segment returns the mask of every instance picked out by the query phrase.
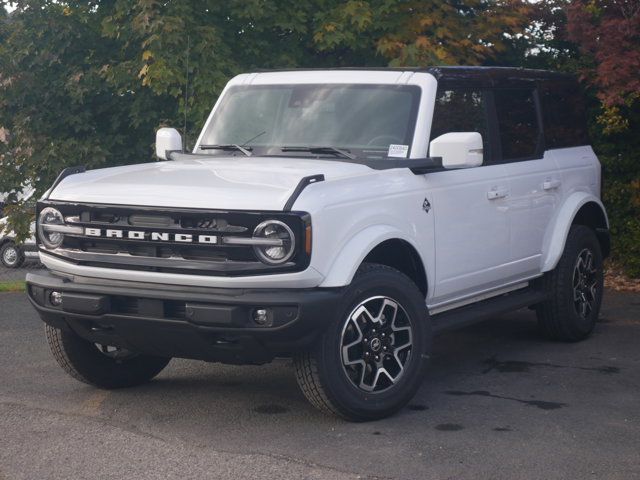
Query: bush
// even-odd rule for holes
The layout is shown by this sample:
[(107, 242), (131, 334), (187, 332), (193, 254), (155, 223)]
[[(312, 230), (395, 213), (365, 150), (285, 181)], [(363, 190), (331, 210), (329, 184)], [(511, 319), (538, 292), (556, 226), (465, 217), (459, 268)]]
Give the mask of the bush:
[(607, 209), (610, 223), (612, 238), (612, 257), (624, 270), (630, 276), (640, 279), (640, 139), (638, 133), (640, 129), (640, 105), (637, 104), (629, 116), (630, 120), (629, 128), (618, 134), (598, 137), (596, 132), (594, 140), (594, 146), (603, 166), (603, 201)]

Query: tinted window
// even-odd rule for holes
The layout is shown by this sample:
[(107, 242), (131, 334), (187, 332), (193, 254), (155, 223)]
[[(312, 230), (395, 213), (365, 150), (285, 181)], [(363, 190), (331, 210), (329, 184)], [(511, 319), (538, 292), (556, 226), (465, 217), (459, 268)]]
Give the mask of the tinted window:
[(562, 86), (545, 88), (542, 93), (542, 102), (546, 148), (563, 148), (589, 144), (585, 120), (586, 116), (581, 96), (577, 84), (573, 88), (563, 85)]
[(484, 146), (485, 158), (490, 158), (489, 154), (487, 120), (484, 97), (481, 91), (469, 89), (447, 89), (438, 90), (435, 106), (430, 139), (434, 139), (445, 133), (458, 132), (478, 132), (482, 135)]
[(501, 146), (502, 150), (502, 156), (504, 161), (519, 159), (531, 158), (535, 156), (540, 134), (533, 91), (528, 89), (499, 89), (494, 92)]

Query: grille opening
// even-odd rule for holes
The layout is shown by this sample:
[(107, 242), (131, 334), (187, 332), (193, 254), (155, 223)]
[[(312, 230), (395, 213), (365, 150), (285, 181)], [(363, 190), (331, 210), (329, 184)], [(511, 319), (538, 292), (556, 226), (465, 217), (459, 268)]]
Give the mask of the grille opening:
[(182, 320), (186, 319), (186, 305), (185, 301), (165, 300), (139, 299), (135, 297), (119, 296), (113, 296), (111, 302), (111, 308), (113, 313), (154, 317), (159, 317), (171, 319), (178, 319)]
[(166, 318), (179, 319), (186, 319), (186, 303), (179, 301), (164, 301), (164, 313)]
[(151, 227), (168, 227), (174, 224), (173, 218), (166, 216), (142, 215), (138, 214), (134, 214), (129, 216), (128, 220), (129, 224), (134, 226)]
[(134, 314), (134, 315), (139, 313), (139, 306), (137, 298), (133, 297), (119, 296), (113, 296), (112, 299), (112, 311), (116, 313), (129, 314)]
[[(116, 223), (120, 221), (121, 217), (116, 214), (105, 212), (99, 212), (93, 211), (95, 212), (89, 212), (89, 216), (90, 222), (101, 223)], [(84, 211), (80, 218), (83, 219), (85, 217)]]

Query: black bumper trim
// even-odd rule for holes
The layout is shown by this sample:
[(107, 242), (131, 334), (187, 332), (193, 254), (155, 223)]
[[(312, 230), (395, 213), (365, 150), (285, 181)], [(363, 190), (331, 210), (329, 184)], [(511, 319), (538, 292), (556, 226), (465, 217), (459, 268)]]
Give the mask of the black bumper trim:
[[(27, 274), (27, 291), (30, 300), (44, 322), (58, 328), (70, 328), (85, 339), (93, 342), (123, 346), (144, 353), (162, 356), (189, 358), (230, 363), (265, 363), (277, 356), (286, 356), (311, 344), (337, 312), (342, 294), (341, 289), (229, 289), (159, 285), (154, 288), (148, 284), (139, 286), (101, 279), (99, 284), (80, 283), (46, 272)], [(268, 308), (271, 326), (258, 326), (253, 320), (253, 311), (257, 308)], [(52, 291), (62, 292), (62, 305), (52, 305), (50, 298)]]

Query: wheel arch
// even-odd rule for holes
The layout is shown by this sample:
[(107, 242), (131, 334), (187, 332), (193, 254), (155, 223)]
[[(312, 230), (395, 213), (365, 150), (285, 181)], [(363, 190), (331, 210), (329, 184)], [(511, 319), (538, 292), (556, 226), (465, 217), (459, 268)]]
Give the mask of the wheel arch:
[(15, 239), (11, 237), (7, 236), (0, 238), (0, 248), (2, 248), (5, 244), (10, 243), (14, 243), (15, 245)]
[(607, 257), (610, 252), (609, 223), (605, 208), (600, 199), (591, 194), (584, 192), (576, 192), (569, 197), (559, 211), (554, 221), (550, 226), (546, 236), (543, 251), (542, 272), (546, 272), (554, 269), (560, 258), (564, 249), (569, 231), (572, 225), (584, 225), (593, 229), (600, 243), (603, 257)]
[(352, 238), (337, 256), (321, 286), (326, 287), (336, 287), (350, 284), (358, 268), (365, 262), (378, 263), (397, 269), (409, 277), (426, 297), (428, 289), (428, 283), (427, 270), (425, 264), (413, 242), (394, 227), (381, 225), (368, 228), (360, 232)]

